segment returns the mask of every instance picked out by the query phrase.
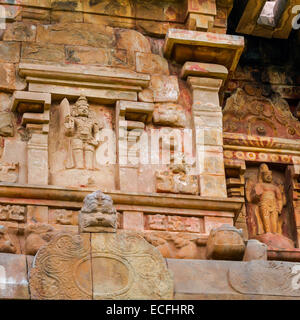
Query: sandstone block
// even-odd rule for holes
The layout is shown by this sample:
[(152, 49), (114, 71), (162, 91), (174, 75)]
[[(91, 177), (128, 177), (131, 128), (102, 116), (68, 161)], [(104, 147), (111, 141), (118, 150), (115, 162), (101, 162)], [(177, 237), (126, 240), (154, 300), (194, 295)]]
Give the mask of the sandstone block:
[(152, 75), (149, 88), (150, 87), (152, 89), (154, 102), (177, 102), (177, 101), (179, 97), (179, 89), (178, 80), (176, 76), (154, 75)]
[(83, 9), (83, 1), (81, 0), (72, 1), (66, 0), (51, 0), (51, 9), (56, 10), (76, 11), (82, 11)]
[(214, 175), (210, 175), (206, 174), (207, 175), (201, 175), (200, 178), (200, 194), (201, 196), (222, 197), (226, 197), (227, 195), (226, 189), (225, 176), (221, 175), (221, 176)]
[(135, 12), (134, 7), (131, 0), (121, 0), (113, 1), (107, 0), (103, 0), (101, 1), (94, 1), (96, 2), (89, 1), (85, 1), (83, 2), (83, 6), (84, 12), (88, 12), (97, 13), (103, 14), (111, 16), (130, 17), (135, 17)]
[(123, 214), (123, 228), (129, 230), (137, 230), (135, 231), (143, 230), (144, 228), (144, 221), (143, 212), (129, 211), (124, 211)]
[(115, 43), (115, 38), (114, 33), (112, 28), (105, 26), (87, 24), (77, 23), (62, 23), (60, 24), (51, 25), (45, 26), (39, 25), (37, 29), (37, 42), (42, 43), (49, 43), (69, 45), (80, 46), (90, 46), (103, 48), (108, 47), (113, 47)]
[(109, 65), (111, 59), (110, 57), (111, 55), (109, 50), (102, 48), (87, 47), (73, 46), (66, 46), (66, 62), (69, 63), (89, 64), (92, 65), (101, 65), (105, 66)]
[(148, 73), (152, 75), (154, 74), (158, 74), (169, 75), (168, 63), (167, 60), (160, 56), (155, 54), (147, 54), (139, 52), (137, 53), (136, 54), (136, 70), (137, 72)]
[(147, 38), (140, 33), (134, 30), (131, 30), (121, 29), (116, 31), (117, 44), (117, 48), (124, 49), (128, 50), (132, 52), (136, 52), (151, 53), (151, 50), (150, 43)]
[(232, 218), (222, 217), (213, 217), (205, 216), (204, 219), (204, 223), (205, 233), (209, 234), (210, 233), (212, 229), (220, 227), (224, 224), (229, 224), (227, 225), (233, 226), (233, 220)]
[(10, 91), (17, 90), (24, 90), (26, 86), (26, 84), (24, 80), (19, 78), (18, 74), (17, 76), (15, 65), (11, 63), (0, 63), (0, 90)]
[(22, 62), (30, 62), (34, 63), (35, 61), (42, 62), (59, 62), (63, 63), (65, 59), (65, 57), (64, 46), (61, 45), (47, 44), (29, 43), (25, 43), (22, 45), (22, 49), (21, 58)]
[(27, 278), (26, 255), (13, 254), (1, 253), (0, 256), (0, 295), (2, 299), (29, 299), (28, 283)]
[(4, 41), (35, 41), (37, 28), (35, 24), (22, 22), (16, 22), (12, 23), (7, 23), (6, 25), (6, 29), (3, 38)]
[[(60, 11), (51, 11), (51, 23), (82, 23), (83, 21), (83, 14), (82, 12), (78, 12)], [(90, 23), (89, 21), (86, 22)]]
[(48, 223), (48, 207), (44, 206), (27, 206), (27, 223)]
[(260, 242), (260, 241), (253, 239), (251, 239), (247, 241), (247, 245), (245, 251), (244, 258), (243, 256), (243, 261), (260, 260), (267, 260), (267, 245)]
[(16, 42), (10, 42), (0, 41), (0, 62), (8, 62), (15, 63), (19, 62), (20, 56), (20, 43)]

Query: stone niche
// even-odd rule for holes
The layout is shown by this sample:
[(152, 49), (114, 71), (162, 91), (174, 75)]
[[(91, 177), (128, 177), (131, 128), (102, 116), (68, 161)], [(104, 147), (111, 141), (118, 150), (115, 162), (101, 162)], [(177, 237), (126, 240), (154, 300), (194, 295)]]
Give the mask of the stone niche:
[[(92, 187), (97, 186), (104, 190), (109, 189), (115, 189), (115, 166), (113, 160), (115, 153), (115, 140), (112, 135), (114, 134), (113, 127), (114, 110), (113, 107), (91, 103), (84, 96), (76, 100), (63, 99), (53, 104), (51, 108), (49, 138), (50, 184), (59, 186), (78, 187)], [(88, 113), (88, 117), (83, 116), (78, 113), (78, 105), (85, 105), (89, 103)], [(106, 139), (104, 136), (107, 132), (110, 136)]]
[(249, 235), (249, 238), (256, 239), (267, 244), (270, 249), (292, 249), (296, 247), (296, 228), (294, 214), (287, 203), (292, 201), (287, 191), (287, 184), (285, 174), (285, 167), (273, 164), (262, 163), (258, 166), (254, 164), (248, 164), (245, 174), (246, 212), (246, 216)]

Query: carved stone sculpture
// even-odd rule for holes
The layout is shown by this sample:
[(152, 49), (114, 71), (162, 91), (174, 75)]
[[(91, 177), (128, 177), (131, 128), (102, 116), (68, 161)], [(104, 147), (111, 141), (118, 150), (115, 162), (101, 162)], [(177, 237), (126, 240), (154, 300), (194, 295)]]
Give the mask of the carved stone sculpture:
[(183, 108), (179, 105), (172, 103), (167, 103), (163, 104), (159, 104), (155, 105), (155, 109), (153, 115), (153, 120), (154, 124), (176, 127), (185, 127), (186, 123), (186, 116)]
[(45, 245), (52, 239), (55, 234), (55, 230), (51, 225), (39, 223), (34, 223), (36, 224), (28, 224), (25, 230), (25, 236), (26, 240), (25, 243), (25, 253), (28, 255), (35, 255), (40, 248)]
[(17, 250), (13, 243), (11, 241), (8, 234), (6, 226), (0, 225), (0, 252), (7, 253), (16, 253), (16, 249)]
[(8, 182), (13, 183), (17, 182), (19, 173), (19, 164), (17, 163), (0, 163), (0, 182)]
[(221, 227), (217, 228), (211, 230), (207, 243), (206, 251), (207, 253), (207, 259), (222, 260), (242, 260), (244, 253), (245, 249), (245, 245), (243, 239), (243, 234), (242, 229), (237, 229), (229, 225), (222, 225)]
[(25, 221), (26, 211), (24, 206), (12, 205), (8, 205), (4, 206), (0, 206), (0, 220), (7, 220), (12, 221), (23, 222)]
[(66, 130), (65, 135), (71, 137), (70, 142), (70, 148), (66, 168), (70, 170), (72, 168), (94, 170), (95, 168), (95, 150), (99, 143), (96, 138), (96, 135), (100, 129), (100, 125), (93, 114), (89, 109), (89, 105), (86, 97), (81, 96), (77, 101), (73, 107), (72, 112), (69, 111), (66, 115), (64, 125)]
[(96, 300), (143, 299), (173, 299), (173, 282), (164, 260), (158, 251), (135, 232), (118, 232), (116, 233), (103, 233), (88, 235), (90, 234), (73, 235), (62, 233), (58, 234), (48, 245), (39, 250), (35, 259), (33, 267), (30, 272), (30, 290), (32, 299), (62, 299), (83, 300), (92, 299)]
[(106, 195), (99, 190), (86, 196), (84, 200), (84, 204), (79, 214), (79, 232), (116, 232), (117, 226), (117, 211), (113, 206), (113, 202), (110, 196)]
[(191, 175), (188, 172), (188, 164), (187, 166), (184, 161), (180, 164), (171, 163), (166, 170), (158, 170), (156, 173), (156, 191), (163, 193), (170, 193), (193, 194), (198, 194), (198, 185), (197, 176)]
[(12, 117), (10, 112), (8, 112), (2, 111), (4, 112), (0, 112), (0, 136), (9, 137), (13, 137), (14, 135), (14, 127), (12, 121)]
[(272, 171), (269, 169), (267, 164), (264, 163), (259, 166), (257, 182), (252, 178), (248, 178), (246, 185), (247, 212), (248, 218), (248, 225), (252, 229), (249, 236), (265, 243), (270, 247), (281, 248), (294, 248), (293, 241), (283, 235), (283, 231), (282, 227), (283, 223), (283, 216), (282, 218), (283, 207), (286, 203), (286, 198), (283, 185), (278, 185), (273, 182)]
[(267, 164), (261, 164), (259, 170), (258, 183), (253, 185), (252, 186), (250, 182), (247, 186), (247, 193), (248, 201), (252, 202), (257, 204), (256, 216), (257, 222), (257, 234), (263, 234), (268, 232), (281, 234), (282, 233), (280, 217), (283, 206), (283, 200), (282, 193), (278, 186), (272, 183), (272, 171), (268, 168)]

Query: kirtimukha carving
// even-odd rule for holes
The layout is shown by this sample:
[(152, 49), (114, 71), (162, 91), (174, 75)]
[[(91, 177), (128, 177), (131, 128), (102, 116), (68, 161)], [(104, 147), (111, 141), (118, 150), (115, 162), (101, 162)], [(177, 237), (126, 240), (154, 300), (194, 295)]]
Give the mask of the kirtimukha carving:
[(86, 196), (84, 200), (84, 204), (79, 214), (79, 232), (116, 232), (117, 226), (117, 211), (113, 206), (113, 202), (110, 196), (106, 195), (99, 190)]
[(8, 232), (6, 227), (2, 225), (0, 225), (0, 252), (7, 253), (16, 253), (16, 249), (17, 250), (13, 243), (11, 241), (9, 237)]
[(17, 163), (0, 163), (0, 182), (8, 182), (13, 183), (17, 182), (19, 173), (19, 164)]
[(12, 120), (12, 116), (10, 112), (2, 111), (4, 112), (0, 112), (0, 135), (6, 137), (13, 137), (14, 135), (14, 128)]
[(249, 179), (246, 188), (246, 193), (248, 202), (258, 204), (256, 208), (255, 213), (257, 224), (257, 233), (258, 235), (270, 232), (275, 233), (282, 234), (282, 222), (280, 218), (281, 213), (283, 206), (283, 197), (282, 190), (276, 185), (272, 181), (272, 171), (268, 167), (266, 163), (260, 165), (258, 179), (258, 183), (254, 184)]
[(34, 223), (36, 224), (29, 224), (25, 229), (25, 239), (26, 237), (25, 246), (25, 253), (28, 255), (35, 255), (40, 248), (41, 247), (47, 244), (53, 238), (55, 234), (55, 230), (51, 225), (39, 223)]
[(64, 124), (66, 130), (65, 132), (66, 136), (71, 137), (67, 162), (66, 167), (68, 169), (74, 168), (92, 170), (96, 169), (95, 164), (95, 150), (99, 143), (96, 137), (98, 131), (102, 128), (92, 112), (89, 109), (89, 105), (86, 97), (80, 96), (70, 112), (70, 107), (67, 99), (64, 99), (62, 103), (68, 109)]
[(155, 107), (153, 115), (153, 120), (154, 124), (162, 125), (164, 126), (181, 127), (185, 127), (186, 123), (186, 116), (183, 107), (180, 105), (172, 103), (167, 103), (163, 104), (159, 104), (155, 105)]
[(185, 163), (184, 158), (181, 164), (175, 164), (174, 159), (171, 158), (172, 163), (168, 166), (166, 170), (158, 170), (156, 173), (156, 192), (165, 193), (170, 193), (193, 194), (198, 194), (198, 185), (197, 176), (189, 174), (189, 166)]

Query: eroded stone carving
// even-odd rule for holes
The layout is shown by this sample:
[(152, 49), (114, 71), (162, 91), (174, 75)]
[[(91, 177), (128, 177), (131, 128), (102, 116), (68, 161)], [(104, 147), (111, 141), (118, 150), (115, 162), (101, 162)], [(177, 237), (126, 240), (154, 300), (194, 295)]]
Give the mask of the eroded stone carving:
[(17, 163), (6, 163), (2, 162), (1, 164), (0, 162), (0, 182), (8, 182), (13, 183), (17, 182), (19, 173), (19, 164)]
[(30, 272), (30, 290), (32, 299), (44, 300), (48, 299), (59, 300), (67, 299), (72, 300), (85, 300), (92, 299), (92, 286), (91, 273), (90, 250), (90, 244), (89, 237), (61, 233), (54, 237), (50, 243), (39, 250), (34, 262), (33, 267)]
[(34, 223), (36, 224), (30, 224), (26, 226), (25, 231), (25, 239), (26, 237), (25, 246), (25, 253), (29, 255), (35, 255), (40, 248), (48, 243), (52, 239), (55, 234), (55, 230), (51, 225), (39, 223)]
[(12, 116), (10, 112), (8, 112), (2, 111), (4, 112), (0, 112), (0, 135), (6, 137), (13, 137), (14, 135), (14, 128), (12, 120)]
[(102, 233), (90, 235), (86, 234), (74, 235), (63, 233), (59, 234), (46, 246), (39, 250), (30, 273), (30, 284), (31, 298), (36, 299), (115, 299), (173, 299), (173, 282), (164, 260), (157, 250), (134, 232), (119, 232), (117, 233)]
[(86, 196), (84, 200), (84, 204), (79, 214), (79, 228), (80, 232), (116, 232), (117, 226), (117, 211), (113, 206), (113, 202), (110, 196), (106, 195), (99, 190)]
[(184, 158), (181, 164), (175, 164), (174, 159), (170, 159), (172, 163), (168, 166), (166, 170), (160, 170), (156, 171), (156, 192), (167, 193), (171, 193), (194, 194), (198, 194), (198, 185), (197, 176), (189, 174), (190, 167), (185, 163)]
[(153, 115), (153, 120), (154, 124), (162, 125), (164, 126), (185, 127), (186, 123), (186, 116), (183, 107), (180, 105), (172, 103), (166, 103), (164, 104), (159, 104), (155, 105), (155, 109)]
[(244, 253), (245, 249), (245, 245), (243, 239), (243, 234), (242, 229), (237, 229), (234, 227), (225, 224), (218, 228), (215, 228), (211, 230), (209, 237), (207, 241), (206, 250), (207, 259), (222, 260), (242, 260)]
[(2, 225), (0, 225), (0, 252), (9, 253), (16, 253), (16, 249), (17, 250), (13, 243), (11, 241), (9, 237), (8, 232), (6, 227)]
[(20, 222), (24, 222), (25, 220), (26, 212), (25, 207), (16, 205), (5, 205), (7, 206), (2, 205), (1, 207), (0, 205), (0, 220), (7, 220)]
[(293, 115), (290, 110), (288, 103), (278, 95), (273, 95), (272, 99), (268, 99), (262, 96), (252, 96), (247, 94), (244, 90), (239, 88), (231, 97), (227, 99), (225, 108), (223, 110), (223, 120), (224, 132), (238, 133), (256, 136), (276, 137), (292, 139), (299, 139), (300, 135), (300, 123)]
[(144, 233), (144, 237), (147, 241), (158, 249), (164, 258), (183, 259), (195, 259), (200, 258), (198, 250), (198, 245), (200, 244), (198, 241), (198, 237), (183, 233), (159, 232), (147, 232), (149, 233)]
[[(94, 114), (89, 109), (89, 105), (86, 97), (81, 96), (73, 106), (72, 111), (67, 111), (64, 124), (66, 129), (65, 133), (67, 137), (71, 137), (70, 141), (69, 152), (66, 166), (67, 170), (72, 168), (94, 170), (95, 168), (95, 150), (99, 143), (97, 140), (96, 136), (101, 127)], [(65, 98), (62, 103), (66, 108), (70, 108), (68, 102)]]
[(72, 211), (65, 210), (63, 209), (59, 209), (61, 210), (56, 210), (55, 209), (54, 214), (56, 218), (56, 222), (57, 224), (66, 225), (72, 225), (73, 219)]

